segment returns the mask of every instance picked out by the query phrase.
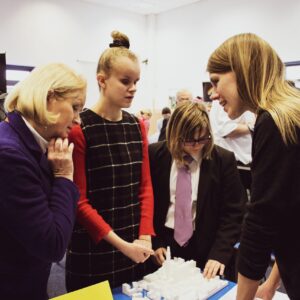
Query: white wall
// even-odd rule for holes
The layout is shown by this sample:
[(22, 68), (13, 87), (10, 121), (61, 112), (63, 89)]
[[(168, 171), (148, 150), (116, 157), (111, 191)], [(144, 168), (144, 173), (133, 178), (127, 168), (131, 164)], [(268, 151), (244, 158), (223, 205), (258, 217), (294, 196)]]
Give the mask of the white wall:
[(7, 51), (7, 64), (36, 65), (52, 61), (61, 61), (71, 65), (85, 74), (89, 81), (88, 106), (97, 100), (98, 92), (94, 74), (99, 54), (107, 47), (110, 41), (110, 32), (115, 29), (123, 31), (130, 37), (132, 50), (138, 54), (141, 60), (149, 59), (148, 65), (141, 64), (142, 73), (138, 91), (131, 109), (134, 112), (145, 107), (159, 109), (169, 104), (168, 97), (174, 95), (179, 88), (189, 88), (195, 96), (202, 95), (202, 81), (207, 81), (208, 77), (205, 71), (208, 58), (212, 51), (223, 41), (234, 34), (245, 32), (254, 32), (266, 39), (277, 51), (283, 61), (300, 60), (300, 44), (298, 30), (300, 26), (300, 1), (290, 0), (205, 0), (158, 15), (144, 16), (98, 5), (85, 3), (78, 0), (0, 0), (0, 50)]
[[(91, 106), (98, 98), (98, 90), (95, 77), (97, 61), (101, 52), (106, 49), (111, 41), (110, 32), (116, 29), (126, 33), (130, 38), (132, 50), (137, 53), (141, 60), (144, 59), (146, 48), (146, 20), (144, 16), (98, 5), (91, 4), (75, 0), (1, 0), (0, 5), (0, 50), (6, 51), (7, 64), (27, 65), (34, 66), (54, 61), (68, 64), (88, 77), (89, 86), (87, 106)], [(147, 92), (143, 85), (143, 73), (141, 77), (140, 89), (137, 94), (132, 111), (148, 105)]]
[(194, 96), (202, 95), (202, 81), (207, 81), (208, 77), (205, 71), (208, 58), (215, 48), (226, 39), (235, 34), (246, 32), (252, 32), (258, 34), (270, 43), (277, 51), (283, 61), (291, 61), (300, 60), (300, 37), (299, 33), (300, 23), (299, 13), (300, 9), (300, 1), (288, 0), (215, 0), (204, 0), (191, 5), (161, 14), (157, 17), (156, 56), (156, 103), (160, 102), (160, 108), (168, 104), (168, 96), (175, 94), (176, 90), (184, 87), (192, 90)]

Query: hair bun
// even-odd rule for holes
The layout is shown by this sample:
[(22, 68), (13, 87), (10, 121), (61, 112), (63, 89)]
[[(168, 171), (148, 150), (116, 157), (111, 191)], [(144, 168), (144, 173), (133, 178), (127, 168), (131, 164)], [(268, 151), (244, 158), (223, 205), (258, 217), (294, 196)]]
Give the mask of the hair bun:
[(109, 44), (110, 49), (111, 48), (116, 47), (123, 47), (129, 49), (130, 45), (128, 36), (123, 33), (119, 31), (116, 30), (111, 33), (111, 37), (113, 38), (113, 43)]
[(130, 45), (129, 41), (123, 40), (114, 40), (112, 44), (111, 42), (109, 45), (110, 48), (117, 47), (124, 47), (128, 49), (129, 49)]

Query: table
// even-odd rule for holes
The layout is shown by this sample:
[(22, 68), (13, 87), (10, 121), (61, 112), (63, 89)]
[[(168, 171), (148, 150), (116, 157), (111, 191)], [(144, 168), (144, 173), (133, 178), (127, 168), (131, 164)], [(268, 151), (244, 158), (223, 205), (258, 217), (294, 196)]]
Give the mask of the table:
[[(217, 293), (208, 299), (209, 300), (215, 300), (219, 299), (223, 296), (232, 288), (237, 284), (229, 281), (229, 284)], [(126, 295), (122, 294), (122, 288), (120, 287), (116, 288), (115, 287), (112, 291), (114, 300), (128, 300), (132, 298)]]

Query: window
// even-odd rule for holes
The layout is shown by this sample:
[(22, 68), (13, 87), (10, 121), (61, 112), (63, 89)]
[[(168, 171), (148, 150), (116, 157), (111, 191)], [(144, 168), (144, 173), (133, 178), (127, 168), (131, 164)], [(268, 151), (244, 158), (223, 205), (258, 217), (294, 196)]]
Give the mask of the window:
[(291, 62), (287, 62), (285, 63), (286, 69), (286, 79), (294, 82), (296, 88), (300, 89), (300, 61), (293, 61)]
[(6, 65), (6, 78), (7, 92), (9, 92), (15, 84), (22, 80), (32, 71), (34, 67), (29, 66), (13, 65), (8, 65), (10, 64)]

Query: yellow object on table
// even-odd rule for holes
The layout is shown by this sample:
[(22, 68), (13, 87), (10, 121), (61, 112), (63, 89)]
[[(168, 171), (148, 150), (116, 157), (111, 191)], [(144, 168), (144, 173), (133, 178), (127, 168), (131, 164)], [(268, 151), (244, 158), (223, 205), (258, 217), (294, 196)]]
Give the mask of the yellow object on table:
[(113, 300), (112, 293), (108, 281), (104, 281), (104, 282), (99, 283), (85, 288), (56, 297), (51, 299), (52, 300)]

